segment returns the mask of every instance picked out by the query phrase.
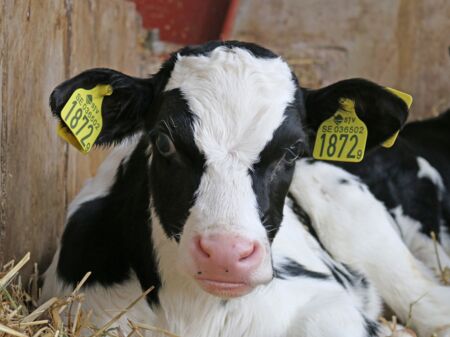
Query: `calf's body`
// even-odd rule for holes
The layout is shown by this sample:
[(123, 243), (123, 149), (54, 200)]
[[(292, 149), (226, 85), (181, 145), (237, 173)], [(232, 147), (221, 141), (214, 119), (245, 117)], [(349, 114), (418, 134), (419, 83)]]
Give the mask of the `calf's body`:
[[(448, 190), (450, 185), (450, 111), (446, 111), (437, 117), (421, 121), (412, 122), (405, 125), (396, 143), (391, 149), (377, 148), (370, 152), (362, 163), (351, 165), (344, 165), (347, 170), (361, 177), (378, 199), (384, 202), (396, 221), (399, 232), (410, 249), (421, 261), (437, 272), (446, 266), (450, 269), (450, 198)], [(437, 246), (432, 240), (431, 233), (435, 234), (438, 241)]]

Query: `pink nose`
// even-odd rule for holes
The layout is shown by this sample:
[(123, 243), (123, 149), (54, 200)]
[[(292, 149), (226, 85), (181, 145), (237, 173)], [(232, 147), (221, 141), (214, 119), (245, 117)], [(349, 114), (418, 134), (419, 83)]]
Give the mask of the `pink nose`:
[(258, 242), (237, 235), (223, 234), (211, 234), (204, 236), (199, 236), (194, 238), (191, 251), (192, 256), (197, 269), (197, 277), (201, 279), (205, 279), (223, 282), (244, 282), (248, 281), (250, 275), (261, 263), (263, 259), (263, 249)]

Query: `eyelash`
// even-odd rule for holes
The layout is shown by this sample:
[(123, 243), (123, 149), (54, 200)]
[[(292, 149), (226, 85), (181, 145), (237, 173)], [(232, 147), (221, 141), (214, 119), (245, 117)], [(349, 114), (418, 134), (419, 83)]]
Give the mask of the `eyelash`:
[[(163, 157), (168, 158), (174, 155), (177, 151), (172, 139), (169, 135), (164, 132), (158, 131), (154, 131), (156, 132), (152, 132), (151, 137), (153, 145), (153, 146)], [(169, 151), (165, 153), (161, 150), (163, 146), (167, 146), (169, 147)], [(164, 141), (168, 142), (168, 144), (160, 144)]]
[[(282, 160), (288, 164), (291, 165), (293, 165), (298, 158), (300, 158), (303, 153), (303, 147), (296, 149), (296, 147), (301, 145), (302, 143), (302, 141), (298, 141), (292, 145), (288, 148), (286, 150)], [(287, 159), (286, 157), (289, 155), (292, 155), (292, 158)]]

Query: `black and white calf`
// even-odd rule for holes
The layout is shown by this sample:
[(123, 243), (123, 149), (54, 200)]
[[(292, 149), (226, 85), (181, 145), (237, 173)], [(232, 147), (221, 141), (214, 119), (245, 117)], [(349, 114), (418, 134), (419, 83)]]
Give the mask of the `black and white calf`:
[[(362, 163), (354, 165), (345, 165), (346, 169), (362, 178), (376, 197), (384, 202), (396, 221), (398, 229), (404, 241), (415, 256), (428, 266), (436, 271), (446, 266), (450, 269), (450, 109), (437, 117), (421, 121), (406, 124), (396, 143), (391, 149), (377, 148), (370, 152)], [(430, 236), (433, 231), (441, 244), (435, 246)], [(437, 247), (441, 267), (436, 255)]]
[(287, 64), (273, 53), (256, 45), (237, 42), (213, 42), (202, 46), (182, 49), (168, 60), (157, 74), (148, 79), (136, 79), (108, 69), (89, 70), (63, 83), (52, 93), (50, 105), (57, 118), (74, 89), (91, 88), (98, 84), (110, 84), (115, 91), (103, 101), (103, 129), (96, 144), (119, 144), (101, 166), (96, 177), (86, 185), (70, 206), (66, 226), (59, 249), (45, 277), (44, 297), (68, 293), (87, 271), (93, 271), (85, 287), (86, 307), (94, 309), (94, 323), (102, 325), (146, 289), (155, 286), (146, 301), (139, 302), (117, 324), (126, 332), (128, 319), (165, 328), (183, 337), (326, 337), (366, 337), (379, 335), (378, 316), (381, 304), (372, 284), (379, 288), (385, 298), (402, 316), (418, 293), (424, 297), (417, 310), (422, 316), (412, 322), (425, 334), (447, 323), (450, 295), (421, 272), (422, 266), (412, 257), (394, 230), (389, 213), (355, 177), (337, 167), (300, 158), (309, 156), (313, 137), (320, 123), (334, 114), (342, 97), (353, 98), (359, 116), (369, 128), (368, 148), (381, 143), (401, 127), (407, 116), (407, 107), (401, 100), (376, 84), (360, 79), (342, 81), (309, 94), (305, 102), (303, 92)]

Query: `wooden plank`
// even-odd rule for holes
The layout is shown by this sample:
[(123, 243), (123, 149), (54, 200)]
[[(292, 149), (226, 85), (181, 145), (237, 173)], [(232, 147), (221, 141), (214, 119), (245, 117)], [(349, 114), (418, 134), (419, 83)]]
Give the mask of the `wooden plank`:
[(48, 98), (53, 86), (64, 78), (64, 43), (67, 27), (63, 2), (56, 0), (41, 2), (17, 2), (11, 0), (3, 2), (2, 29), (2, 50), (8, 51), (2, 62), (2, 124), (1, 128), (2, 140), (1, 144), (2, 182), (2, 216), (1, 221), (4, 233), (0, 240), (1, 251), (0, 262), (12, 258), (21, 258), (26, 251), (33, 251), (32, 260), (49, 260), (55, 248), (55, 239), (59, 234), (62, 227), (56, 226), (64, 219), (64, 210), (60, 205), (65, 203), (65, 166), (58, 163), (65, 158), (65, 147), (58, 146), (56, 133), (49, 127), (53, 121), (48, 109)]
[[(5, 240), (6, 222), (5, 218), (6, 198), (3, 180), (4, 174), (4, 150), (2, 144), (4, 143), (3, 139), (6, 134), (6, 130), (3, 126), (4, 114), (5, 112), (3, 108), (4, 105), (3, 94), (5, 87), (4, 83), (6, 80), (6, 69), (4, 66), (4, 61), (7, 56), (7, 48), (1, 48), (0, 51), (0, 264), (2, 260), (2, 256), (5, 256), (5, 252), (4, 245), (1, 243)], [(0, 46), (4, 46), (6, 26), (5, 21), (6, 21), (4, 9), (6, 5), (6, 1), (0, 2), (0, 18), (5, 18), (0, 21)]]
[(414, 118), (426, 116), (450, 106), (449, 46), (450, 26), (450, 2), (446, 0), (421, 1), (417, 0), (382, 0), (378, 1), (354, 0), (329, 1), (325, 0), (248, 0), (242, 2), (232, 38), (254, 41), (277, 51), (284, 56), (292, 63), (303, 85), (315, 87), (348, 77), (365, 77), (410, 93), (415, 97), (412, 112)]

